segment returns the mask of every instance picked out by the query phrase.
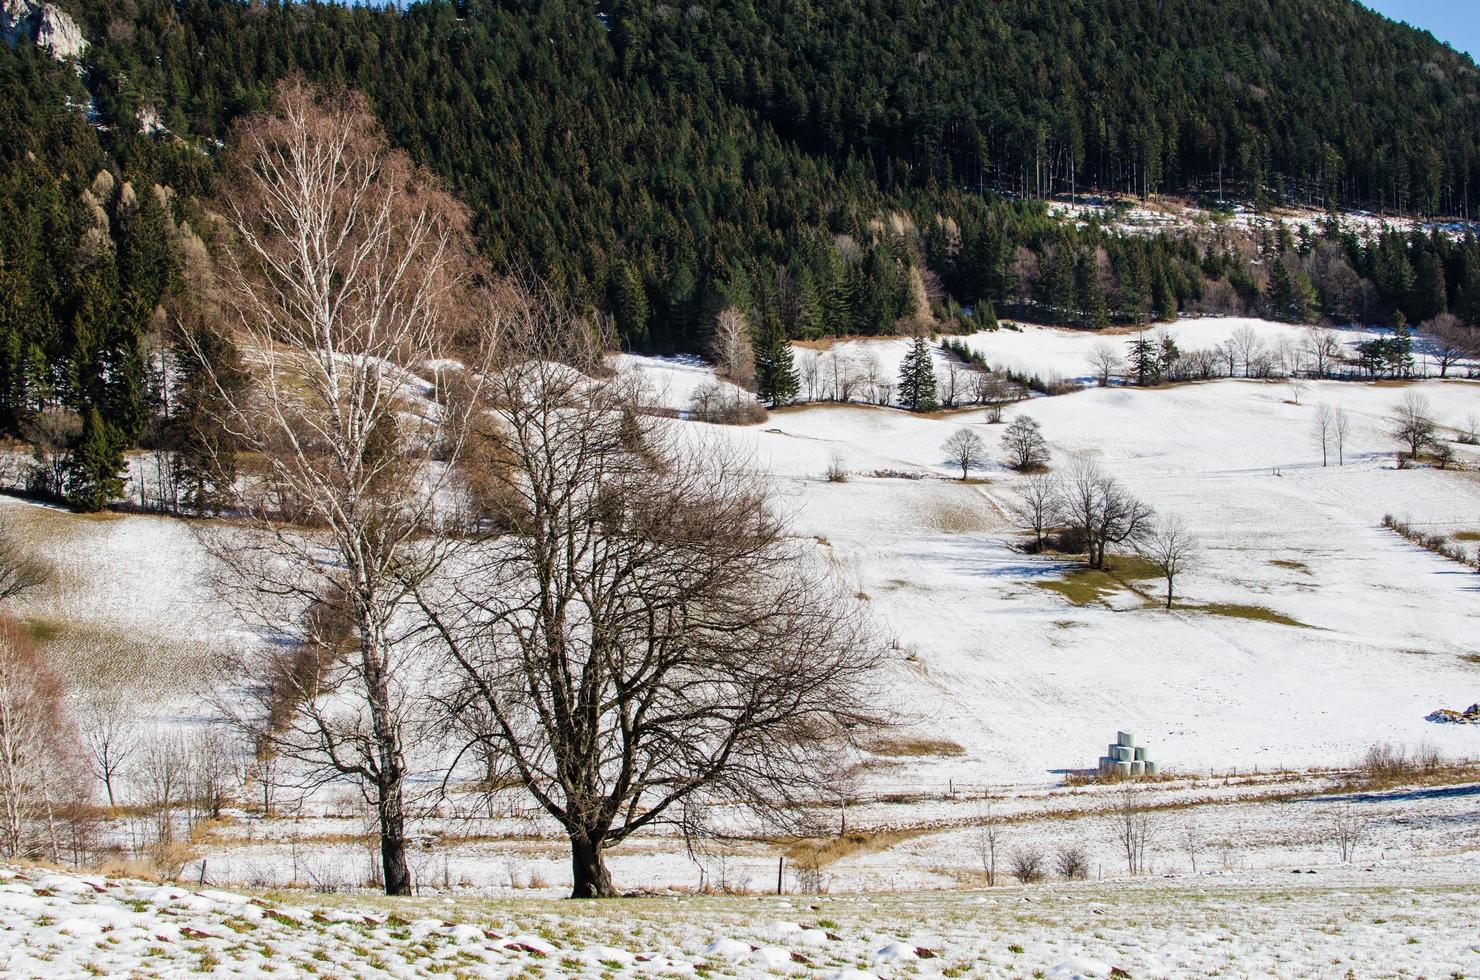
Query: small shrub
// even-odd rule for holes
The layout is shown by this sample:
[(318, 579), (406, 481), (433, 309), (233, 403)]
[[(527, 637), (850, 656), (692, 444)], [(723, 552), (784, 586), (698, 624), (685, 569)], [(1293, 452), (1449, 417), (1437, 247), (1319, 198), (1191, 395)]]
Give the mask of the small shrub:
[(1089, 862), (1087, 854), (1083, 847), (1076, 845), (1072, 845), (1060, 851), (1055, 859), (1055, 869), (1060, 877), (1067, 881), (1087, 880), (1089, 872)]
[(1017, 849), (1012, 856), (1010, 864), (1010, 872), (1021, 884), (1034, 884), (1042, 881), (1045, 876), (1045, 862), (1043, 852), (1031, 847)]

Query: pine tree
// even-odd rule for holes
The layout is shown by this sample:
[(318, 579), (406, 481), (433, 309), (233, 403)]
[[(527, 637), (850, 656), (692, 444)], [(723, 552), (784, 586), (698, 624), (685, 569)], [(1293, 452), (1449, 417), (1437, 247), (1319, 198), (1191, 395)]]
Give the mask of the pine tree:
[(932, 411), (937, 407), (936, 384), (933, 359), (927, 338), (917, 335), (901, 365), (899, 377), (898, 390), (901, 405), (912, 411)]
[(795, 399), (798, 389), (798, 379), (792, 349), (778, 318), (773, 313), (765, 318), (756, 353), (756, 378), (757, 392), (761, 399), (773, 407), (789, 403)]
[(123, 495), (124, 486), (121, 474), (124, 468), (122, 441), (111, 425), (103, 419), (96, 407), (90, 407), (84, 416), (79, 441), (73, 453), (67, 477), (66, 496), (68, 503), (76, 509), (88, 512), (97, 511)]
[(1157, 371), (1158, 379), (1168, 376), (1181, 355), (1180, 350), (1171, 335), (1163, 333), (1160, 339), (1157, 354)]
[(1292, 303), (1293, 292), (1289, 270), (1282, 258), (1277, 257), (1271, 261), (1270, 278), (1267, 293), (1268, 302), (1272, 315), (1278, 318), (1288, 318)]
[(1155, 384), (1159, 377), (1160, 367), (1158, 345), (1143, 333), (1127, 344), (1129, 361), (1132, 367), (1138, 385)]

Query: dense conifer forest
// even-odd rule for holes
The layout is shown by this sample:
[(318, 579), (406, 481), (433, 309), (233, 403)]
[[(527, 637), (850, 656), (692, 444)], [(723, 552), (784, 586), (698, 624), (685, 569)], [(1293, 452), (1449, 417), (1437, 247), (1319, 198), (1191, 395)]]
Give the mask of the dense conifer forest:
[(1480, 76), (1470, 59), (1345, 0), (1001, 0), (811, 3), (804, 0), (423, 2), (404, 9), (221, 0), (64, 1), (91, 43), (77, 64), (23, 42), (0, 52), (0, 428), (67, 453), (48, 490), (86, 506), (115, 493), (119, 456), (127, 447), (210, 441), (190, 419), (204, 393), (174, 351), (186, 342), (226, 360), (238, 356), (211, 328), (211, 201), (217, 154), (235, 119), (266, 105), (276, 82), (291, 75), (362, 90), (395, 141), (440, 175), (472, 207), (479, 244), (495, 268), (539, 277), (578, 306), (610, 315), (617, 339), (635, 350), (705, 350), (718, 311), (741, 310), (762, 352), (789, 338), (890, 333), (913, 327), (994, 328), (1000, 314), (1092, 327), (1200, 312), (1255, 312), (1284, 319), (1422, 324), (1450, 311), (1466, 324), (1480, 323), (1480, 244), (1467, 237), (1391, 232), (1362, 239), (1332, 221), (1324, 231), (1245, 233), (1217, 220), (1179, 231), (1128, 235), (1094, 216), (1077, 223), (1050, 216), (1048, 197), (1182, 195), (1218, 214), (1226, 201), (1468, 217), (1480, 185)]

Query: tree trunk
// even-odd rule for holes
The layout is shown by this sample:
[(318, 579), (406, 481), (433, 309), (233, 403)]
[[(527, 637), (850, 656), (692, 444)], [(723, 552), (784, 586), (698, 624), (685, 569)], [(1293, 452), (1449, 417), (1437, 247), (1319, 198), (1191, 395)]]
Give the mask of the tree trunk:
[(380, 842), (385, 895), (396, 896), (408, 896), (412, 895), (410, 875), (406, 855), (405, 823), (400, 781), (398, 777), (394, 785), (382, 787), (379, 807), (380, 823)]
[(614, 897), (618, 895), (604, 862), (604, 848), (601, 842), (573, 832), (570, 837), (572, 852), (573, 889), (571, 898), (601, 898)]

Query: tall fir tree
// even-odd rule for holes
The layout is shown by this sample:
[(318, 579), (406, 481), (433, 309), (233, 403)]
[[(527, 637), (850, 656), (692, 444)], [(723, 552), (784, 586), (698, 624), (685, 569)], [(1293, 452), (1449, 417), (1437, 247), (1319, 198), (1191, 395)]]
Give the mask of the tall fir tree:
[(78, 510), (89, 512), (101, 510), (111, 502), (122, 497), (124, 491), (123, 470), (123, 441), (114, 429), (101, 415), (96, 407), (90, 407), (83, 416), (82, 429), (68, 469), (66, 487), (66, 497), (69, 504)]
[(937, 406), (936, 380), (932, 353), (927, 339), (922, 335), (915, 338), (901, 365), (897, 387), (900, 404), (911, 411), (921, 412), (934, 410)]
[(795, 399), (798, 391), (798, 379), (792, 348), (779, 320), (773, 313), (765, 317), (755, 355), (757, 392), (760, 398), (772, 407), (788, 404)]
[(1160, 352), (1156, 343), (1143, 332), (1127, 344), (1128, 353), (1127, 357), (1137, 384), (1142, 386), (1154, 384), (1160, 379)]

